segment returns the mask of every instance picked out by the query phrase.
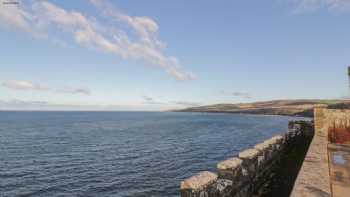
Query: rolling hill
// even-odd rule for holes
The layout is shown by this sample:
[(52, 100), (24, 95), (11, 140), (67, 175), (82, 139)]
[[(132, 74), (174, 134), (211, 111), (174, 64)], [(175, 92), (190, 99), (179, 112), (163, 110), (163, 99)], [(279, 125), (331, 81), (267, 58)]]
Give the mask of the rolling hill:
[(178, 110), (173, 110), (171, 111), (184, 112), (201, 112), (224, 113), (240, 113), (253, 114), (276, 115), (301, 116), (308, 117), (313, 117), (313, 109), (315, 105), (322, 104), (328, 105), (329, 108), (350, 108), (350, 100), (322, 100), (312, 99), (308, 100), (302, 99), (304, 100), (277, 100), (258, 102), (250, 103), (228, 104), (219, 104), (187, 108)]

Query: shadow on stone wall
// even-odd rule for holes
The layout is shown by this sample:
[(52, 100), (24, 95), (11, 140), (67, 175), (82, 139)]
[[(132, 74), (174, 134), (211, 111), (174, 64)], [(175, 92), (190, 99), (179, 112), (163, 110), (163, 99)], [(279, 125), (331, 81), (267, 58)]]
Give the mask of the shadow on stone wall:
[(303, 162), (308, 150), (310, 144), (312, 140), (312, 136), (306, 136), (305, 138), (295, 142), (293, 146), (289, 148), (281, 158), (279, 163), (273, 172), (272, 178), (266, 183), (264, 185), (254, 196), (267, 197), (286, 197), (290, 196), (292, 190), (299, 171), (301, 169)]

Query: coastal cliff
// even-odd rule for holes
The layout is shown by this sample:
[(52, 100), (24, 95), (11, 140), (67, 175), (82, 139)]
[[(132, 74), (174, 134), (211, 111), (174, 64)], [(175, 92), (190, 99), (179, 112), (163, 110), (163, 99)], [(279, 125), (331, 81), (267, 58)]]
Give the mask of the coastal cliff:
[(324, 104), (331, 108), (337, 109), (338, 108), (350, 108), (350, 100), (318, 100), (314, 99), (310, 100), (306, 100), (278, 100), (258, 102), (250, 103), (228, 104), (219, 104), (203, 106), (187, 108), (178, 110), (172, 110), (179, 112), (200, 112), (223, 113), (241, 113), (252, 114), (275, 115), (299, 116), (308, 117), (313, 117), (313, 110), (315, 106), (320, 104)]

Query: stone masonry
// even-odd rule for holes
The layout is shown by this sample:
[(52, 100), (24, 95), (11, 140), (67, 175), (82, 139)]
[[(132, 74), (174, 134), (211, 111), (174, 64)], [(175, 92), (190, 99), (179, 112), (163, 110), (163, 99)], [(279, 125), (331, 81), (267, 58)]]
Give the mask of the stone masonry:
[(313, 123), (310, 121), (291, 121), (289, 124), (289, 131), (282, 135), (275, 136), (261, 143), (256, 145), (252, 148), (240, 152), (236, 157), (230, 158), (217, 164), (217, 168), (218, 174), (206, 171), (197, 174), (181, 182), (181, 197), (247, 197), (252, 196), (265, 184), (274, 176), (273, 172), (285, 152), (292, 147), (298, 141), (303, 140), (306, 138), (312, 138), (313, 134)]

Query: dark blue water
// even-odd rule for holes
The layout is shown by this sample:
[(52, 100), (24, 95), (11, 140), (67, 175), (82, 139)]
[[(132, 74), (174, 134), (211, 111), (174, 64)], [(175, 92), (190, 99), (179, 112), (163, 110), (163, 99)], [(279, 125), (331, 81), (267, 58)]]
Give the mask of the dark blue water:
[(45, 197), (72, 196), (155, 196), (159, 197), (172, 196), (179, 196), (179, 182), (201, 170), (215, 170), (217, 162), (234, 155), (240, 151), (276, 134), (286, 132), (289, 117), (221, 114), (138, 112), (0, 112), (0, 196), (41, 196)]

